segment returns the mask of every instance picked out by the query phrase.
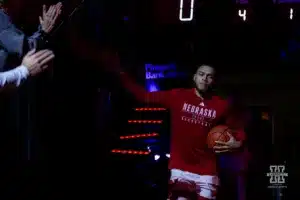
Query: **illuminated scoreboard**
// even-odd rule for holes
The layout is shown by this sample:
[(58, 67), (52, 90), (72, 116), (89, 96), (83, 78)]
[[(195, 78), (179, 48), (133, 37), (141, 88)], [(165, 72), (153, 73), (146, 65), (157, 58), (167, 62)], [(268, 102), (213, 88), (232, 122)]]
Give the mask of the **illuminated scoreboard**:
[(285, 3), (290, 3), (288, 4), (296, 3), (300, 3), (300, 0), (273, 0), (273, 2), (278, 4)]
[[(276, 6), (276, 10), (278, 13), (279, 19), (282, 20), (293, 20), (296, 15), (299, 11), (300, 14), (300, 0), (273, 0), (273, 2)], [(251, 20), (251, 16), (255, 13), (252, 12), (254, 12), (250, 4), (249, 6), (248, 1), (244, 1), (237, 4), (237, 9), (236, 14), (240, 19), (241, 20), (247, 22), (245, 21)], [(266, 15), (267, 15), (269, 11), (267, 10), (265, 11)]]
[[(194, 20), (195, 12), (201, 12), (201, 10), (196, 9), (196, 5), (200, 3), (201, 5), (201, 0), (179, 0), (178, 18), (177, 19), (182, 22), (190, 22)], [(278, 8), (281, 17), (291, 20), (293, 20), (295, 15), (296, 17), (298, 10), (300, 14), (300, 9), (298, 9), (300, 4), (300, 0), (273, 0), (273, 2)], [(236, 0), (236, 17), (237, 17), (242, 21), (247, 22), (245, 21), (251, 20), (251, 16), (252, 16), (254, 12), (249, 4), (248, 0)], [(266, 10), (267, 14), (268, 10)]]

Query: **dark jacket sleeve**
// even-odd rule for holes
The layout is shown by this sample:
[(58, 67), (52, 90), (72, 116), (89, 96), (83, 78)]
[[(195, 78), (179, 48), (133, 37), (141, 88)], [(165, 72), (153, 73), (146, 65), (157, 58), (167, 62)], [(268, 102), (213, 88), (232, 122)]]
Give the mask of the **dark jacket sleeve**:
[(45, 33), (40, 29), (31, 36), (30, 37), (26, 37), (26, 35), (20, 30), (15, 27), (11, 22), (8, 15), (7, 15), (2, 11), (4, 10), (0, 10), (0, 44), (2, 48), (6, 50), (8, 54), (15, 54), (21, 57), (29, 50), (34, 48), (37, 49), (44, 49), (47, 42), (47, 38)]

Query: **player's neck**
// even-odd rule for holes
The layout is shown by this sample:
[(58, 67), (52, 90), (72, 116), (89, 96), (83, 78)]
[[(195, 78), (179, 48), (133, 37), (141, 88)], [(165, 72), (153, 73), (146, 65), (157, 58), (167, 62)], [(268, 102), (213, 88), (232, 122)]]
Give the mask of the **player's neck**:
[(195, 92), (196, 96), (201, 97), (199, 98), (204, 99), (204, 93), (196, 89), (195, 88)]

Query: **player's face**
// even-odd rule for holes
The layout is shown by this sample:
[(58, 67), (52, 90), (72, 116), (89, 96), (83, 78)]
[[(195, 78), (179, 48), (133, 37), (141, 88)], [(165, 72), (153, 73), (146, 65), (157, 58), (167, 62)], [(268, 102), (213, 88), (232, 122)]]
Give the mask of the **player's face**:
[(194, 80), (197, 90), (203, 92), (207, 91), (209, 87), (213, 84), (214, 80), (215, 71), (213, 67), (207, 65), (203, 65), (201, 66), (200, 66), (194, 75)]

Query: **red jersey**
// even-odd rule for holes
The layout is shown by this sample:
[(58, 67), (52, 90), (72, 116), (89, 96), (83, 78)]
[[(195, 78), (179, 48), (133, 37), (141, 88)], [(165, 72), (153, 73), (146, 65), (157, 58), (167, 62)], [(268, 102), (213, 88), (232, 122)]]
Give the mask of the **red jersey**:
[[(123, 74), (121, 79), (124, 85), (129, 91), (133, 93), (138, 100), (149, 103), (158, 103), (170, 109), (171, 113), (171, 145), (169, 168), (172, 169), (178, 169), (201, 175), (216, 175), (216, 155), (212, 150), (207, 148), (206, 140), (209, 130), (218, 123), (220, 119), (226, 116), (229, 108), (229, 101), (221, 98), (217, 96), (213, 96), (209, 99), (203, 99), (196, 95), (195, 89), (176, 89), (168, 91), (152, 92), (146, 92), (143, 87), (137, 85), (125, 74)], [(244, 136), (239, 134), (235, 136), (239, 140), (244, 139)]]

